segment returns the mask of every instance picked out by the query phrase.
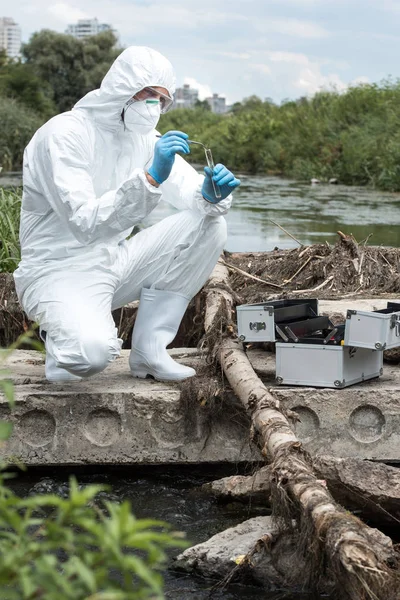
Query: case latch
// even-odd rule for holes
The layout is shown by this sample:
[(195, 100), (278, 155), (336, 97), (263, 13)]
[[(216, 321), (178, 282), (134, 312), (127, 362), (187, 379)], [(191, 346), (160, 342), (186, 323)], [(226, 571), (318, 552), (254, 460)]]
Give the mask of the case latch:
[(395, 335), (400, 337), (400, 314), (395, 314), (392, 314), (390, 320), (390, 327), (391, 329), (395, 328)]
[(249, 326), (250, 330), (255, 331), (267, 330), (265, 329), (267, 328), (265, 322), (255, 322), (251, 323), (250, 321)]

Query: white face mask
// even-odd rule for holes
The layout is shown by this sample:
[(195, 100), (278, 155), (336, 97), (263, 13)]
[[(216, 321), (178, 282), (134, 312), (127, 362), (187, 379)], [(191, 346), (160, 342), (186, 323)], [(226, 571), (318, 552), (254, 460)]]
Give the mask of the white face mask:
[(128, 104), (124, 110), (124, 121), (125, 127), (128, 131), (135, 132), (146, 135), (153, 131), (159, 120), (161, 112), (160, 102), (157, 100), (145, 101), (136, 101)]

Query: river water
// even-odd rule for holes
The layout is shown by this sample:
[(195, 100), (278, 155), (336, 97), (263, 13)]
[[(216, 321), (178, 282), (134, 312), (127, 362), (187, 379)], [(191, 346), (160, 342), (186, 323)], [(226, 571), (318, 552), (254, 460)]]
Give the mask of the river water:
[[(219, 477), (236, 474), (244, 471), (240, 466), (224, 465), (209, 467), (188, 466), (165, 467), (109, 468), (85, 470), (79, 469), (75, 473), (80, 485), (93, 483), (111, 486), (111, 491), (105, 495), (110, 500), (118, 502), (130, 500), (135, 517), (158, 519), (173, 525), (176, 530), (185, 532), (187, 540), (192, 545), (205, 541), (215, 534), (254, 516), (269, 514), (266, 508), (250, 502), (244, 505), (239, 503), (222, 504), (200, 489), (201, 484)], [(267, 592), (253, 585), (232, 585), (222, 590), (211, 590), (219, 580), (210, 580), (176, 571), (173, 567), (173, 556), (180, 551), (169, 551), (171, 563), (164, 573), (165, 598), (175, 600), (323, 600), (321, 596), (312, 596), (299, 593), (294, 595), (281, 590)], [(65, 497), (68, 493), (68, 471), (57, 469), (38, 470), (30, 469), (28, 473), (10, 482), (16, 493), (24, 496), (33, 494), (54, 493)]]
[[(271, 221), (277, 223), (304, 245), (327, 242), (334, 244), (338, 238), (337, 230), (352, 234), (360, 242), (371, 236), (367, 242), (371, 245), (400, 246), (400, 194), (380, 192), (365, 188), (323, 184), (313, 185), (295, 182), (284, 178), (261, 176), (241, 176), (242, 184), (235, 193), (233, 205), (227, 216), (228, 232), (227, 250), (233, 252), (269, 251), (275, 247), (290, 248), (299, 246), (296, 242)], [(151, 224), (174, 212), (168, 205), (161, 204), (144, 223)]]
[[(291, 248), (299, 245), (275, 224), (278, 224), (304, 245), (328, 242), (332, 244), (338, 239), (337, 230), (353, 234), (359, 243), (369, 237), (368, 244), (400, 247), (400, 193), (389, 193), (376, 191), (366, 188), (324, 184), (312, 185), (278, 177), (240, 175), (242, 183), (234, 195), (233, 205), (227, 216), (228, 230), (227, 250), (233, 252), (269, 251), (277, 246), (281, 248)], [(162, 202), (145, 221), (143, 225), (148, 226), (173, 213), (174, 209), (168, 204)], [(21, 184), (21, 175), (16, 173), (11, 175), (3, 174), (0, 178), (0, 186), (17, 186)]]

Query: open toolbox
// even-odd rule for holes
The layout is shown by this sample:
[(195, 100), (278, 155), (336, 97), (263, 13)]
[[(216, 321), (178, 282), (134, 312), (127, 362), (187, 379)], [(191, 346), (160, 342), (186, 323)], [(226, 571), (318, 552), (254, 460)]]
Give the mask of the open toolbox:
[(383, 350), (400, 346), (400, 302), (388, 302), (386, 309), (371, 311), (348, 310), (345, 323), (333, 324), (329, 318), (318, 314), (318, 299), (287, 299), (237, 306), (238, 335), (243, 342), (276, 342), (276, 381), (281, 384), (341, 388), (381, 375), (383, 371)]

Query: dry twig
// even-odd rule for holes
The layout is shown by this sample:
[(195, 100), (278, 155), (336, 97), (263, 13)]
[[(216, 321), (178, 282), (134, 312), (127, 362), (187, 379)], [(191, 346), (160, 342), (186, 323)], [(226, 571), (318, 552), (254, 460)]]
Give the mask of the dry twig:
[(290, 233), (285, 229), (277, 223), (271, 219), (269, 219), (271, 223), (272, 223), (279, 228), (287, 235), (295, 241), (301, 246), (303, 246), (303, 244), (296, 238)]
[(235, 271), (248, 278), (278, 289), (283, 289), (283, 286), (267, 281), (246, 272), (237, 267), (227, 263), (225, 261), (221, 260), (222, 263), (231, 270)]

